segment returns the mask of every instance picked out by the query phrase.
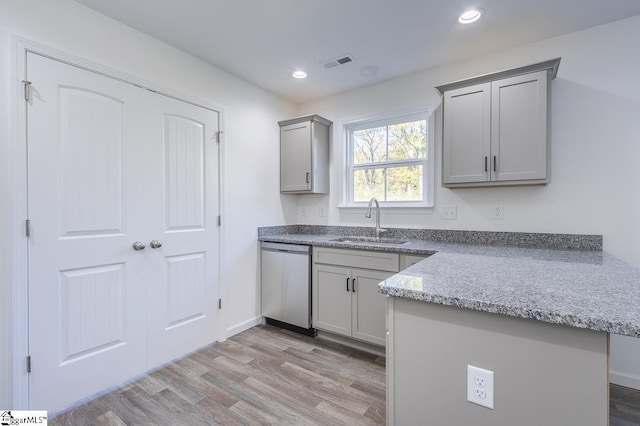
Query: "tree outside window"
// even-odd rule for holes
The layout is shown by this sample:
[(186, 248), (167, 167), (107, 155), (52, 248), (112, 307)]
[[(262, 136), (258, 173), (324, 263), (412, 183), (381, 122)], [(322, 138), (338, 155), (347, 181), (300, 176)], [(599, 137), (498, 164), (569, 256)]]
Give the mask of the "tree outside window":
[(425, 175), (428, 164), (428, 121), (426, 117), (418, 119), (417, 118), (390, 120), (386, 123), (378, 122), (370, 126), (362, 124), (347, 129), (350, 147), (350, 203), (368, 202), (370, 198), (375, 197), (381, 202), (392, 203), (417, 203), (426, 202)]

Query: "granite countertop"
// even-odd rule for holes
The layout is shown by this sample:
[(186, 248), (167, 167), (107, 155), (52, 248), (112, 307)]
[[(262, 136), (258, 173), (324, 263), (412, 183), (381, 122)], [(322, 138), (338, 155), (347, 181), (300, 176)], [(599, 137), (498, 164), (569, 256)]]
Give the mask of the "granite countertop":
[(259, 240), (317, 246), (392, 252), (429, 256), (424, 260), (387, 279), (379, 285), (379, 292), (392, 296), (536, 320), (616, 334), (640, 337), (640, 270), (608, 254), (601, 251), (601, 236), (583, 235), (512, 233), (395, 229), (384, 236), (410, 241), (401, 245), (378, 244), (369, 242), (339, 242), (334, 240), (346, 235), (368, 235), (370, 228), (305, 226), (295, 226), (259, 228)]

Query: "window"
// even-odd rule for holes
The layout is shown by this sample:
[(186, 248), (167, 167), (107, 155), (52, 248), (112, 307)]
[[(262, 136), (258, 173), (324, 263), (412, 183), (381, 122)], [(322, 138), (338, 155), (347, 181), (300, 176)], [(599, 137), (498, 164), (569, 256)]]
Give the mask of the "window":
[(346, 126), (347, 152), (346, 206), (356, 206), (368, 203), (373, 196), (381, 203), (386, 206), (411, 207), (420, 207), (431, 206), (431, 189), (433, 179), (431, 121), (426, 112), (381, 120), (361, 122)]

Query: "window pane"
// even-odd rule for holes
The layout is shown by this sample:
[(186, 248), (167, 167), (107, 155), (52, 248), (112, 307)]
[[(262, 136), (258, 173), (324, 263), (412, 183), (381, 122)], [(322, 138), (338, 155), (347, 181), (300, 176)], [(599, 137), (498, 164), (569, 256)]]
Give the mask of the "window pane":
[(389, 125), (389, 160), (398, 160), (422, 158), (426, 158), (426, 149), (427, 145), (426, 136), (426, 120), (420, 120), (411, 122)]
[(384, 200), (384, 169), (367, 169), (365, 170), (358, 170), (354, 171), (354, 201), (357, 202), (369, 201), (372, 197), (376, 197), (380, 201)]
[(368, 129), (358, 130), (353, 132), (354, 146), (354, 164), (364, 164), (382, 161), (386, 161), (387, 157), (386, 152), (386, 127), (379, 127)]
[(422, 189), (423, 179), (423, 166), (396, 167), (387, 169), (387, 201), (422, 201), (423, 187)]

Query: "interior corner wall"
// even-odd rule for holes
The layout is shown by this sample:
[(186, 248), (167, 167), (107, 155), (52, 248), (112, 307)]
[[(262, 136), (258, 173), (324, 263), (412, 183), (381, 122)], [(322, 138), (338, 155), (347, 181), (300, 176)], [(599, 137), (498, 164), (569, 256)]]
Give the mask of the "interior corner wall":
[[(11, 289), (11, 258), (10, 205), (7, 195), (10, 189), (9, 158), (9, 104), (8, 85), (5, 84), (9, 70), (8, 61), (0, 61), (0, 100), (0, 201), (0, 252), (0, 342), (11, 342), (12, 337), (11, 328), (11, 312), (12, 308)], [(0, 345), (0, 406), (7, 408), (11, 407), (11, 379), (12, 374), (11, 365), (11, 347), (7, 345)], [(9, 36), (0, 28), (0, 56), (4, 58), (4, 53), (9, 51)]]
[[(411, 212), (394, 213), (388, 210), (382, 211), (382, 226), (400, 226), (421, 228), (595, 234), (603, 234), (604, 250), (640, 268), (640, 250), (636, 249), (640, 236), (640, 81), (637, 76), (640, 71), (640, 56), (635, 54), (640, 36), (640, 16), (638, 16), (523, 46), (395, 79), (301, 105), (298, 114), (319, 113), (334, 122), (331, 163), (331, 192), (329, 196), (302, 196), (299, 208), (304, 208), (307, 216), (298, 218), (299, 223), (372, 226), (361, 211), (338, 210), (344, 148), (343, 123), (358, 119), (391, 115), (429, 105), (438, 100), (435, 86), (460, 79), (562, 57), (557, 77), (552, 83), (551, 118), (551, 183), (544, 186), (449, 189), (441, 188), (441, 138), (436, 138), (435, 208)], [(611, 360), (612, 378), (625, 377), (625, 385), (640, 388), (640, 339), (612, 336)], [(443, 205), (457, 205), (457, 220), (444, 220), (437, 209)], [(491, 219), (492, 205), (503, 205), (504, 220)], [(319, 217), (320, 206), (328, 213), (327, 217)]]
[(10, 217), (11, 185), (9, 173), (9, 146), (13, 143), (9, 118), (18, 101), (8, 95), (20, 81), (14, 78), (14, 39), (18, 37), (115, 69), (183, 94), (224, 108), (223, 169), (223, 194), (221, 240), (222, 265), (221, 294), (224, 298), (222, 319), (229, 331), (260, 317), (259, 296), (257, 227), (295, 222), (297, 199), (283, 199), (279, 192), (279, 129), (277, 121), (294, 116), (295, 105), (226, 72), (70, 0), (21, 0), (3, 2), (0, 17), (0, 145), (0, 224), (0, 342), (0, 408), (12, 408), (11, 353), (11, 315), (11, 225), (18, 219)]

